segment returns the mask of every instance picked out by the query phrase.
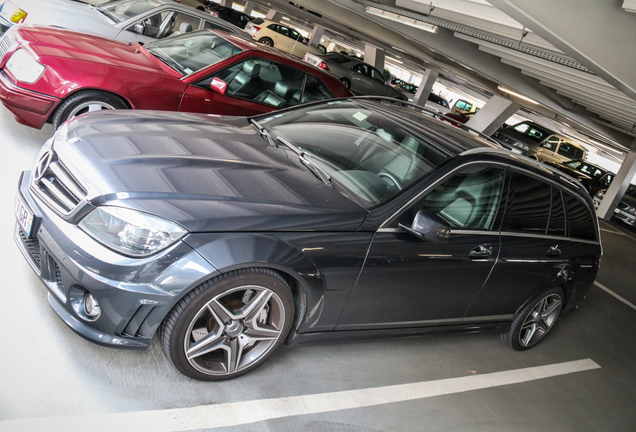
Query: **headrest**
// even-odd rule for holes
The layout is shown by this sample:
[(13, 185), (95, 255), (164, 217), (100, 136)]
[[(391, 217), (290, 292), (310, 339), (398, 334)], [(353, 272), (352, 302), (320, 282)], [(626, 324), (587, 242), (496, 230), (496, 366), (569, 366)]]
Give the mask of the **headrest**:
[(179, 32), (183, 34), (184, 33), (191, 32), (192, 30), (193, 29), (191, 24), (187, 22), (183, 22), (180, 24), (179, 31)]
[(259, 64), (252, 60), (250, 60), (245, 62), (243, 66), (242, 71), (246, 74), (251, 78), (256, 76), (260, 74), (260, 64)]

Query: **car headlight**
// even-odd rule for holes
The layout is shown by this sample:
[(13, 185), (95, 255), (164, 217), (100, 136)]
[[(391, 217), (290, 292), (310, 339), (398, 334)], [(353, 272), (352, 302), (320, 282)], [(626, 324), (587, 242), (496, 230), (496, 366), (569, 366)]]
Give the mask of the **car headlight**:
[(13, 53), (7, 62), (5, 67), (18, 81), (30, 84), (34, 83), (41, 77), (45, 70), (45, 66), (36, 61), (28, 52), (23, 49), (19, 49)]
[(125, 208), (109, 206), (101, 206), (92, 211), (79, 223), (79, 227), (92, 237), (109, 248), (128, 256), (139, 257), (148, 256), (165, 248), (182, 238), (188, 232), (182, 226), (167, 220), (145, 213)]

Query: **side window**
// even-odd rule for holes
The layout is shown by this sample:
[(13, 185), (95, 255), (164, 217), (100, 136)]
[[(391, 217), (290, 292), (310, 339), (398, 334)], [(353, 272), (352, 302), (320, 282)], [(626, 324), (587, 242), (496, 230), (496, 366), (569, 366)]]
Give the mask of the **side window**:
[(578, 158), (582, 156), (583, 152), (577, 147), (574, 144), (567, 141), (562, 141), (558, 151), (558, 154), (565, 156), (571, 159)]
[(167, 32), (166, 36), (182, 34), (197, 30), (199, 26), (200, 20), (199, 18), (188, 15), (181, 13), (176, 13), (172, 18), (171, 28), (167, 29), (168, 34)]
[(550, 137), (540, 146), (549, 150), (554, 151), (555, 151), (559, 143), (559, 138), (552, 136), (554, 137)]
[(219, 23), (209, 21), (205, 21), (204, 24), (204, 29), (217, 29), (230, 32), (234, 32), (228, 28), (232, 26), (225, 26), (218, 24)]
[(284, 26), (280, 25), (279, 25), (276, 31), (281, 34), (285, 36), (290, 37), (290, 32), (288, 28)]
[(354, 66), (353, 65), (352, 69), (354, 72), (366, 75), (366, 65), (362, 64), (359, 64)]
[(292, 106), (300, 103), (306, 103), (315, 101), (320, 100), (333, 98), (333, 96), (328, 88), (317, 78), (312, 75), (306, 75), (306, 81), (301, 101), (296, 101), (296, 99), (292, 97)]
[(166, 12), (158, 13), (149, 17), (130, 26), (125, 30), (133, 31), (150, 37), (157, 38), (163, 37), (166, 28), (169, 24), (168, 18), (171, 14), (171, 12), (167, 11)]
[(290, 37), (295, 40), (301, 41), (304, 39), (296, 30), (290, 29)]
[(566, 236), (565, 215), (564, 200), (563, 202), (562, 192), (558, 189), (553, 187), (553, 188), (550, 218), (547, 235), (564, 237)]
[(514, 127), (514, 129), (518, 132), (524, 134), (525, 134), (529, 127), (529, 125), (525, 123), (522, 123)]
[(537, 234), (546, 234), (548, 227), (548, 223), (551, 209), (552, 191), (552, 186), (534, 178), (518, 173), (514, 173), (512, 177), (509, 209), (504, 226), (506, 231), (513, 232), (521, 232)]
[(569, 236), (572, 238), (591, 240), (596, 240), (596, 236), (595, 225), (592, 220), (592, 215), (587, 206), (582, 201), (567, 193), (566, 192), (565, 197), (569, 230)]
[(371, 73), (371, 77), (376, 80), (381, 82), (384, 83), (385, 81), (384, 77), (381, 72), (374, 68), (369, 68)]
[(608, 186), (610, 185), (612, 181), (614, 176), (613, 175), (608, 173), (599, 180), (600, 183), (606, 186)]
[(492, 230), (495, 225), (495, 222), (504, 184), (505, 172), (498, 168), (478, 166), (464, 168), (438, 186), (411, 210), (410, 217), (414, 218), (416, 212), (423, 208), (437, 215), (448, 222), (452, 228), (461, 229)]
[(226, 95), (239, 98), (274, 107), (280, 108), (299, 104), (302, 97), (303, 84), (305, 80), (305, 74), (298, 70), (269, 60), (258, 58), (250, 58), (224, 69), (196, 84), (204, 88), (208, 88), (213, 79), (217, 78), (227, 83)]

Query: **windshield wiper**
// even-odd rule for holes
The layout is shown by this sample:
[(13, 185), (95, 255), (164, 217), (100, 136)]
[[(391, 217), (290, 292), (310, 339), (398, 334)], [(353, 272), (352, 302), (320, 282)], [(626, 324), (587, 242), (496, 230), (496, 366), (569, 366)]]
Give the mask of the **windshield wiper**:
[(278, 148), (278, 144), (271, 138), (271, 136), (263, 126), (259, 124), (256, 120), (252, 119), (248, 120), (257, 128), (261, 136), (267, 140), (271, 146)]
[(328, 186), (332, 187), (331, 177), (311, 159), (305, 151), (301, 147), (295, 146), (291, 144), (279, 136), (277, 136), (276, 141), (281, 143), (289, 148), (293, 151), (298, 155), (301, 162), (315, 175)]

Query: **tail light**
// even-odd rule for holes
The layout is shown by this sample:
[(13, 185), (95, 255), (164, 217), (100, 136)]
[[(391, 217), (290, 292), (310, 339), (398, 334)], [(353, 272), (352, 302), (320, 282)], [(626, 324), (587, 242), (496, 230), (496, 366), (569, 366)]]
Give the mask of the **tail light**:
[(215, 11), (210, 11), (210, 15), (211, 14), (215, 16), (218, 17), (220, 16), (219, 12)]
[(322, 69), (329, 71), (330, 70), (326, 63), (324, 62), (326, 61), (321, 61), (317, 66)]
[(251, 29), (257, 32), (261, 30), (261, 28), (257, 26), (253, 25), (252, 24)]

